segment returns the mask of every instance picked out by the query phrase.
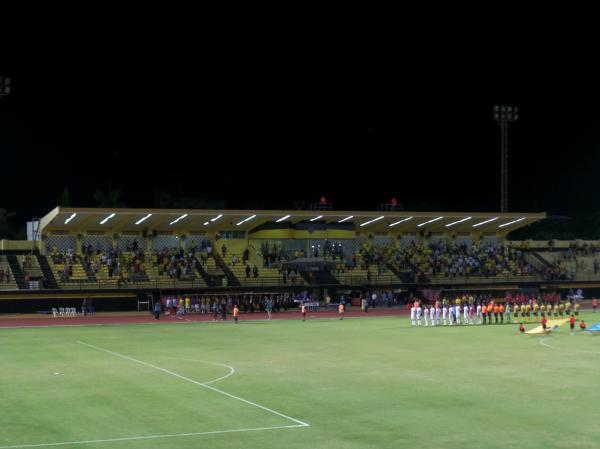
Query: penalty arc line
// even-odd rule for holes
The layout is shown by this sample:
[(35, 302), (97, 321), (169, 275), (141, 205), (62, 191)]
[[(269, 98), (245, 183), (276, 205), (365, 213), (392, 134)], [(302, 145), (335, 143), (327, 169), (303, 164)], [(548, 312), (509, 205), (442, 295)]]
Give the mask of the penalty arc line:
[(268, 412), (284, 418), (295, 423), (300, 427), (307, 427), (309, 424), (281, 413), (269, 408), (229, 393), (207, 384), (199, 382), (174, 372), (140, 360), (112, 351), (93, 345), (80, 341), (76, 341), (78, 344), (125, 359), (154, 369), (166, 373), (183, 380), (210, 390), (261, 409)]
[(575, 349), (569, 349), (561, 348), (554, 346), (551, 345), (545, 342), (545, 340), (548, 340), (552, 338), (542, 338), (539, 342), (540, 344), (544, 346), (555, 350), (563, 351), (574, 351), (582, 353), (591, 354), (600, 354), (600, 352), (587, 351), (574, 348)]
[(209, 362), (195, 359), (182, 358), (166, 356), (157, 356), (160, 358), (170, 359), (174, 360), (187, 361), (203, 363), (218, 366), (224, 367), (229, 369), (229, 373), (223, 376), (209, 381), (204, 382), (202, 383), (206, 385), (218, 382), (227, 378), (235, 374), (235, 369), (231, 366), (225, 364), (213, 362)]
[(211, 386), (207, 384), (216, 382), (230, 376), (235, 372), (234, 368), (227, 365), (211, 362), (205, 362), (226, 367), (231, 370), (228, 374), (217, 379), (202, 383), (186, 377), (174, 372), (128, 356), (93, 345), (80, 341), (76, 341), (78, 344), (128, 360), (174, 376), (181, 379), (194, 384), (248, 404), (296, 423), (292, 425), (267, 427), (234, 429), (200, 432), (173, 434), (152, 435), (89, 440), (85, 440), (65, 442), (7, 445), (0, 446), (0, 449), (20, 449), (62, 446), (127, 441), (145, 440), (180, 437), (233, 433), (307, 427), (311, 425), (261, 405), (226, 392)]

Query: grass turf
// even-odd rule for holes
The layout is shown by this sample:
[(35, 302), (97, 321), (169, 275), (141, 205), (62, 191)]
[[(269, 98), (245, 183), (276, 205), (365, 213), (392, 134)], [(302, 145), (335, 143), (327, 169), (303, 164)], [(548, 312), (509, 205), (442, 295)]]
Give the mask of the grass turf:
[[(516, 325), (425, 328), (412, 329), (406, 317), (361, 319), (256, 322), (155, 325), (134, 325), (17, 329), (0, 329), (0, 447), (36, 445), (40, 447), (189, 449), (194, 448), (343, 448), (352, 449), (421, 447), (454, 448), (596, 448), (600, 443), (600, 432), (595, 408), (600, 401), (597, 383), (600, 360), (600, 338), (587, 334), (570, 335), (566, 328), (542, 338), (518, 334)], [(228, 375), (231, 369), (215, 363), (231, 366), (236, 372), (210, 386), (311, 425), (307, 427), (285, 428), (298, 423), (190, 381), (203, 383)], [(52, 446), (42, 446), (53, 443), (183, 434), (202, 433), (197, 435)], [(78, 340), (170, 371), (188, 379), (77, 343)], [(220, 433), (209, 432), (271, 427), (275, 429)], [(594, 314), (583, 314), (589, 325), (596, 321)]]

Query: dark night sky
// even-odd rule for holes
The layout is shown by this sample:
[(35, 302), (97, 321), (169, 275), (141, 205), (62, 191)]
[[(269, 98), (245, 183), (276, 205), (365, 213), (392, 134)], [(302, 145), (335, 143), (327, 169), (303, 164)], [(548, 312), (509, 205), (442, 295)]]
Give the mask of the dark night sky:
[(490, 80), (453, 82), (447, 76), (442, 84), (434, 71), (425, 76), (411, 69), (406, 74), (358, 59), (342, 63), (323, 57), (282, 58), (276, 55), (253, 56), (251, 51), (214, 57), (200, 53), (154, 64), (151, 58), (138, 59), (134, 47), (115, 56), (92, 57), (23, 65), (0, 65), (0, 74), (13, 77), (13, 95), (0, 101), (0, 206), (18, 212), (20, 220), (43, 215), (58, 204), (64, 187), (68, 186), (73, 206), (94, 206), (93, 193), (96, 188), (122, 188), (127, 206), (148, 207), (155, 205), (155, 192), (168, 192), (175, 196), (224, 199), (227, 207), (291, 208), (294, 200), (316, 201), (324, 193), (338, 209), (371, 209), (394, 196), (411, 209), (494, 211), (499, 209), (499, 129), (492, 119), (492, 105), (503, 102), (520, 105), (522, 117), (510, 130), (510, 210), (562, 213), (599, 208), (595, 173), (600, 162), (600, 111), (596, 105), (585, 105), (495, 88)]

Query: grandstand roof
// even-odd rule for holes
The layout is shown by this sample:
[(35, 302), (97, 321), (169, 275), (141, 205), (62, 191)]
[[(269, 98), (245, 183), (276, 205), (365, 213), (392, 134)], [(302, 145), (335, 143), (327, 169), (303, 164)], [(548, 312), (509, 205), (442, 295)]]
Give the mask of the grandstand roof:
[(291, 210), (219, 210), (197, 209), (137, 209), (57, 207), (41, 219), (40, 232), (63, 231), (78, 232), (95, 230), (116, 232), (123, 231), (170, 231), (179, 232), (224, 230), (233, 231), (248, 231), (267, 223), (290, 223), (309, 222), (344, 223), (357, 229), (375, 232), (395, 231), (402, 232), (416, 232), (420, 231), (433, 232), (508, 232), (546, 218), (546, 213), (421, 212), (399, 211), (317, 211)]

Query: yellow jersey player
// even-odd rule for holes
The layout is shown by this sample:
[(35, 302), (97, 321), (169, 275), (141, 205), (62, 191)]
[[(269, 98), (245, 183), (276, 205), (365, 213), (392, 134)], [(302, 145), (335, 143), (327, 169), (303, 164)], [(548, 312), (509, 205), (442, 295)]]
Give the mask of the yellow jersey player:
[(537, 321), (539, 306), (536, 301), (536, 303), (533, 306), (533, 314)]
[(521, 308), (519, 304), (515, 304), (514, 307), (514, 316), (516, 320), (519, 315), (520, 311)]
[(559, 303), (558, 307), (559, 309), (559, 314), (561, 317), (561, 319), (564, 315), (564, 305), (563, 303)]
[(570, 316), (571, 312), (571, 303), (568, 299), (564, 306), (565, 308), (565, 314), (568, 316)]
[(546, 306), (543, 302), (540, 307), (540, 311), (541, 315), (545, 315), (546, 311)]
[(577, 317), (579, 314), (579, 312), (580, 304), (576, 302), (574, 305), (574, 313)]
[(553, 309), (553, 311), (554, 317), (558, 317), (558, 304), (554, 304)]

